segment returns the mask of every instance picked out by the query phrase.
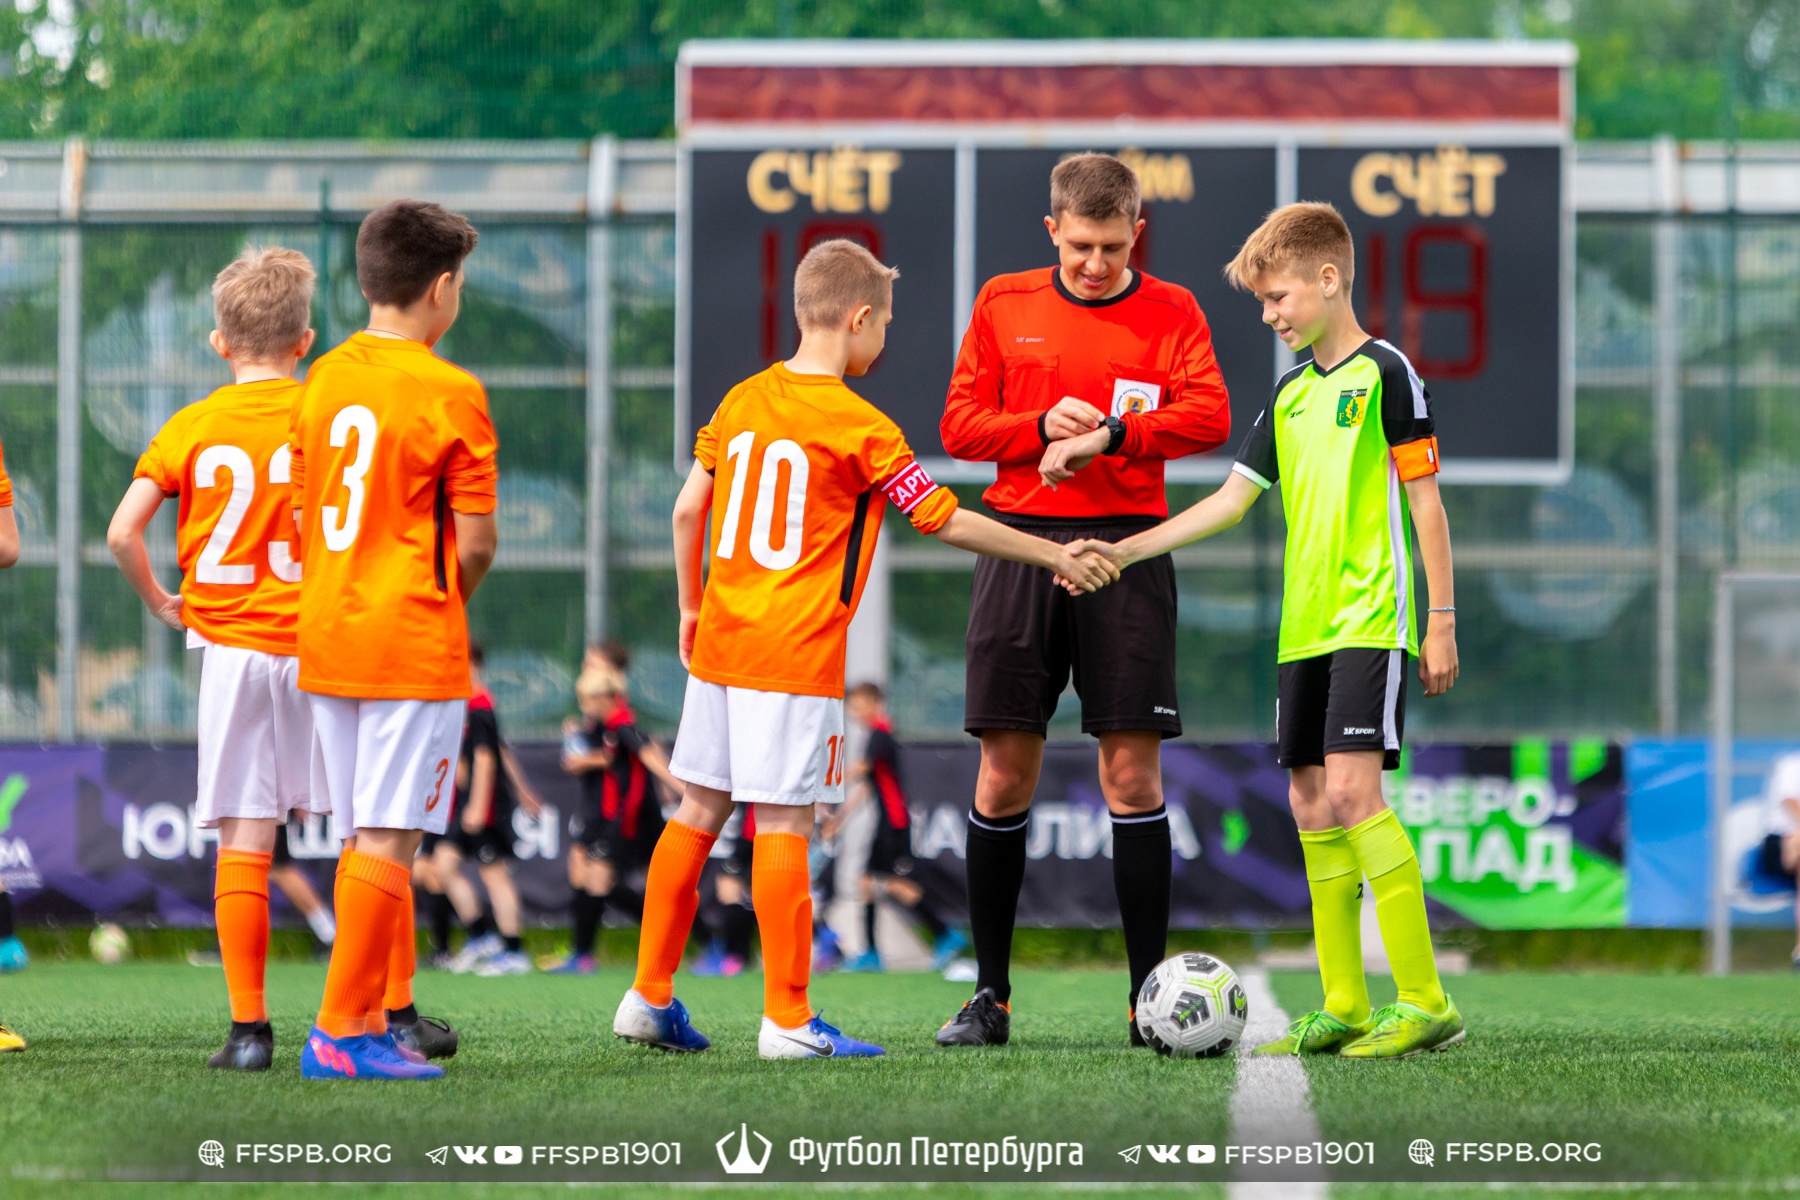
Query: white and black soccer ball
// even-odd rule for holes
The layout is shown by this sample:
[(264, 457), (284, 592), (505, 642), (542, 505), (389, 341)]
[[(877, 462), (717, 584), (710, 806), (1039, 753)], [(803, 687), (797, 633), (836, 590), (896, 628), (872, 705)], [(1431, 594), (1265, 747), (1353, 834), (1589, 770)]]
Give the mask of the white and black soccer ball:
[(1188, 952), (1166, 959), (1151, 972), (1140, 990), (1136, 1007), (1136, 1023), (1146, 1042), (1160, 1054), (1180, 1058), (1214, 1057), (1225, 1054), (1242, 1039), (1248, 1013), (1247, 996), (1233, 969), (1219, 959), (1203, 953)]
[(101, 923), (90, 933), (89, 943), (91, 955), (97, 961), (104, 964), (117, 964), (130, 954), (130, 939), (121, 927), (112, 923)]

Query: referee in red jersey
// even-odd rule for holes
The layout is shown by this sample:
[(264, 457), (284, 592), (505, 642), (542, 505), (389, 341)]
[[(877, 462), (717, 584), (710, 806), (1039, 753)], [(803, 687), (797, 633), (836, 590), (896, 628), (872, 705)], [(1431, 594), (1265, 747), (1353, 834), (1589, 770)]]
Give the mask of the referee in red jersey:
[[(1001, 521), (1054, 541), (1124, 538), (1167, 517), (1163, 461), (1215, 448), (1230, 434), (1227, 395), (1203, 315), (1192, 293), (1127, 266), (1141, 229), (1139, 181), (1133, 171), (1111, 155), (1085, 154), (1063, 160), (1052, 173), (1049, 235), (1059, 252), (1059, 266), (995, 277), (981, 289), (962, 344), (941, 424), (942, 444), (957, 459), (997, 463), (997, 480), (983, 497)], [(1177, 602), (1173, 564), (1166, 555), (1128, 567), (1116, 583), (1093, 594), (1071, 597), (1042, 569), (981, 557), (976, 565), (967, 642), (966, 730), (981, 738), (982, 762), (968, 828), (966, 865), (971, 927), (979, 971), (975, 995), (936, 1035), (940, 1045), (1004, 1044), (1010, 1032), (1009, 962), (1017, 904), (1025, 870), (1027, 825), (1050, 719), (1072, 672), (1086, 732), (1099, 738), (1099, 777), (1112, 818), (1114, 878), (1130, 969), (1129, 1004), (1164, 953), (1169, 918), (1172, 846), (1160, 779), (1160, 741), (1181, 734), (1173, 653)], [(1131, 1021), (1131, 1044), (1144, 1044)]]

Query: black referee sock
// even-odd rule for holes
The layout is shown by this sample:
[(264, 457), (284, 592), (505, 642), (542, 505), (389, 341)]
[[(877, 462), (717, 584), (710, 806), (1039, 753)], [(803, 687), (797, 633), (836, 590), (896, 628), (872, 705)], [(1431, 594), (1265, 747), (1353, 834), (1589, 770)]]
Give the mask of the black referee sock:
[(0, 940), (11, 938), (15, 936), (14, 916), (11, 896), (8, 892), (0, 891)]
[(1018, 900), (1024, 877), (1029, 810), (1009, 817), (985, 818), (972, 809), (967, 818), (966, 868), (971, 932), (978, 965), (977, 991), (988, 987), (1002, 1003), (1010, 1000), (1009, 962)]
[(571, 956), (592, 956), (604, 910), (605, 899), (583, 890), (575, 890), (571, 907), (573, 920), (571, 947)]
[(1126, 947), (1130, 978), (1130, 1004), (1134, 1007), (1140, 986), (1165, 955), (1171, 903), (1172, 863), (1172, 842), (1166, 807), (1160, 805), (1152, 812), (1124, 817), (1112, 816), (1114, 882)]
[(753, 911), (741, 904), (725, 905), (722, 920), (724, 952), (748, 964), (751, 953), (752, 936), (755, 930), (755, 917)]

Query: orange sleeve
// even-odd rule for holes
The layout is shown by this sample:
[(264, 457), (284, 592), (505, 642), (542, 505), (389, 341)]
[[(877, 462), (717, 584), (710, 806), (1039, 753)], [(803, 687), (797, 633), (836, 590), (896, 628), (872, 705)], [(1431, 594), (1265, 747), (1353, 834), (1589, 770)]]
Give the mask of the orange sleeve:
[(938, 484), (916, 459), (898, 427), (886, 416), (879, 416), (862, 434), (862, 445), (853, 457), (865, 478), (865, 485), (879, 489), (894, 507), (906, 516), (921, 533), (933, 534), (947, 522), (958, 505), (954, 493)]
[(305, 462), (300, 437), (300, 426), (302, 410), (309, 390), (303, 387), (290, 411), (289, 426), (289, 479), (290, 509), (297, 510), (303, 508), (305, 473)]
[(134, 478), (145, 478), (156, 484), (165, 495), (176, 495), (180, 489), (180, 480), (177, 474), (178, 467), (170, 458), (180, 458), (178, 453), (170, 453), (177, 449), (173, 444), (178, 437), (172, 420), (155, 436), (136, 464)]
[(4, 467), (4, 453), (3, 446), (0, 446), (0, 507), (11, 507), (13, 503), (13, 491), (10, 479)]
[(497, 436), (487, 410), (485, 393), (477, 386), (470, 395), (455, 397), (449, 406), (453, 435), (446, 466), (445, 478), (446, 500), (453, 511), (469, 514), (493, 513), (497, 507)]
[[(709, 473), (715, 471), (717, 460), (717, 436), (712, 421), (699, 430), (695, 438), (694, 458)], [(716, 411), (713, 420), (718, 420)]]
[(1409, 481), (1438, 473), (1441, 468), (1437, 439), (1434, 435), (1390, 447), (1401, 481)]

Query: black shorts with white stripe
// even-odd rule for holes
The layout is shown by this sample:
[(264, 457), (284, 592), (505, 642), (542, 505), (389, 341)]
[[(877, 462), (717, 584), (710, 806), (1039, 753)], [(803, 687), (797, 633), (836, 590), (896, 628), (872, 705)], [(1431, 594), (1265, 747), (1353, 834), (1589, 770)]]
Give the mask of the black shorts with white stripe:
[(1326, 754), (1354, 751), (1384, 751), (1384, 770), (1396, 770), (1399, 764), (1404, 722), (1407, 656), (1404, 651), (1352, 647), (1311, 658), (1279, 664), (1277, 715), (1277, 747), (1279, 764), (1285, 768), (1323, 765)]

